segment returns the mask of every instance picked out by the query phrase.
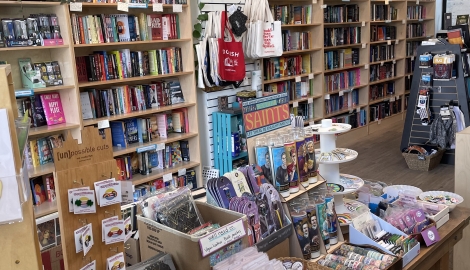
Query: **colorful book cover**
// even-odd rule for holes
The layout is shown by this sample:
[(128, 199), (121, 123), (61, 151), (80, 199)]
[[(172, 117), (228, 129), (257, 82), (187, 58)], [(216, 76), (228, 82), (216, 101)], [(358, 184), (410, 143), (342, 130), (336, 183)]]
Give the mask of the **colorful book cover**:
[(190, 161), (189, 143), (187, 140), (181, 140), (183, 141), (179, 141), (181, 150), (181, 153), (182, 161)]
[(52, 153), (51, 148), (50, 150), (49, 144), (47, 140), (47, 138), (41, 138), (37, 140), (39, 157), (39, 161), (41, 165), (47, 164), (48, 163), (53, 162)]
[(180, 143), (178, 140), (177, 142), (173, 142), (171, 145), (171, 158), (172, 166), (174, 166), (182, 162), (182, 155)]
[(168, 113), (166, 116), (166, 125), (167, 133), (173, 133), (174, 131), (174, 127), (173, 123), (172, 114)]
[(157, 116), (156, 114), (157, 123), (158, 133), (161, 138), (167, 138), (167, 115), (165, 114), (158, 114)]
[(117, 32), (119, 36), (119, 41), (122, 42), (126, 42), (130, 41), (130, 34), (129, 27), (128, 16), (125, 14), (118, 14), (114, 15), (116, 18), (117, 24)]
[(126, 126), (127, 138), (128, 144), (139, 142), (138, 133), (138, 124), (137, 119), (130, 119), (126, 121)]
[(61, 148), (63, 145), (64, 140), (64, 136), (62, 134), (58, 134), (56, 135), (52, 135), (48, 137), (49, 142), (53, 149), (56, 148)]
[(43, 126), (47, 124), (46, 117), (44, 111), (43, 104), (40, 98), (37, 94), (36, 96), (31, 96), (31, 111), (33, 119), (34, 126), (37, 127)]
[(122, 121), (111, 121), (110, 124), (112, 138), (112, 142), (113, 146), (122, 147), (127, 147), (127, 143), (126, 132), (125, 123)]
[(45, 250), (53, 247), (57, 245), (56, 238), (56, 219), (58, 222), (58, 219), (53, 215), (49, 215), (37, 220), (37, 231), (40, 247), (41, 250)]
[(55, 188), (53, 175), (51, 174), (46, 176), (45, 177), (45, 181), (47, 193), (47, 199), (52, 202), (56, 200), (56, 193)]
[(30, 140), (30, 147), (32, 158), (32, 162), (34, 167), (36, 167), (40, 166), (39, 155), (38, 151), (38, 147), (37, 140)]
[(45, 118), (46, 116), (47, 125), (54, 125), (58, 124), (65, 123), (66, 121), (60, 97), (60, 95), (57, 91), (53, 93), (44, 94), (40, 95), (40, 96), (44, 110)]
[(183, 132), (183, 124), (184, 126), (183, 113), (181, 112), (173, 112), (172, 115), (173, 131), (179, 133)]
[(35, 205), (39, 205), (47, 200), (47, 198), (45, 186), (42, 177), (38, 177), (36, 178), (30, 179), (30, 181), (33, 197), (34, 195)]
[(150, 14), (152, 15), (148, 15), (150, 20), (149, 34), (150, 32), (151, 34), (151, 39), (154, 40), (161, 40), (163, 39), (162, 20), (162, 15), (160, 14)]
[(176, 104), (185, 102), (183, 92), (179, 81), (171, 81), (170, 84), (170, 94), (171, 104)]

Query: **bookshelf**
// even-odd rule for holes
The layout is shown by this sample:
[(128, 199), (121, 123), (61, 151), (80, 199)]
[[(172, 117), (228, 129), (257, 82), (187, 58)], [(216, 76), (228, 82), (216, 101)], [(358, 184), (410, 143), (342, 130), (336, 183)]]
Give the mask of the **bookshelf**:
[[(309, 54), (311, 58), (311, 69), (309, 73), (277, 78), (266, 78), (265, 73), (270, 71), (265, 68), (266, 63), (271, 59), (262, 59), (263, 74), (262, 89), (266, 92), (272, 92), (272, 84), (282, 82), (291, 82), (308, 80), (312, 82), (308, 94), (300, 97), (290, 97), (290, 111), (295, 113), (295, 107), (308, 103), (313, 103), (313, 114), (304, 114), (304, 121), (306, 125), (319, 123), (323, 118), (340, 118), (362, 111), (365, 118), (362, 126), (358, 125), (349, 132), (347, 136), (352, 139), (378, 131), (387, 125), (403, 120), (406, 101), (410, 89), (412, 77), (412, 62), (416, 57), (416, 46), (422, 41), (434, 35), (435, 1), (411, 0), (365, 0), (353, 0), (349, 1), (331, 0), (307, 0), (303, 1), (288, 2), (295, 6), (312, 5), (312, 16), (311, 23), (305, 23), (286, 25), (282, 25), (282, 30), (289, 30), (293, 32), (312, 31), (312, 46), (309, 50), (284, 52), (283, 56), (288, 57)], [(331, 44), (333, 41), (323, 44), (327, 31), (334, 31), (341, 28), (355, 28), (361, 41)], [(337, 65), (331, 68), (325, 65), (332, 55), (345, 50), (359, 51), (359, 57), (350, 65)], [(324, 82), (330, 77), (339, 74), (345, 74), (356, 70), (360, 78), (355, 83), (344, 86), (330, 87)], [(351, 21), (341, 20), (339, 16), (329, 16), (324, 21), (324, 12), (336, 10), (342, 5), (359, 14), (351, 13), (350, 17)], [(348, 94), (348, 100), (354, 90), (354, 102), (333, 110), (326, 108), (329, 101)], [(394, 35), (386, 39), (373, 39), (373, 30), (379, 27), (394, 27)], [(371, 72), (385, 66), (392, 66), (393, 73), (377, 77), (371, 76)], [(391, 115), (374, 117), (374, 113), (386, 104), (393, 108)], [(380, 52), (381, 48), (393, 52), (385, 54), (385, 58), (371, 59), (371, 51), (376, 50)], [(394, 91), (383, 90), (379, 96), (373, 96), (370, 89), (379, 89), (394, 83)], [(279, 1), (273, 0), (269, 2), (271, 7), (287, 5)], [(344, 61), (344, 56), (339, 59)], [(421, 29), (426, 31), (417, 31)]]
[[(136, 152), (138, 148), (149, 146), (153, 144), (169, 143), (185, 140), (189, 141), (189, 146), (191, 161), (181, 163), (176, 166), (166, 169), (154, 169), (150, 175), (137, 175), (131, 180), (135, 186), (159, 178), (168, 173), (177, 173), (183, 169), (195, 169), (198, 181), (198, 185), (202, 185), (198, 128), (197, 121), (198, 117), (197, 112), (196, 86), (194, 76), (194, 60), (192, 38), (192, 27), (190, 3), (182, 5), (182, 12), (178, 14), (180, 27), (179, 32), (179, 38), (167, 40), (151, 40), (120, 42), (85, 44), (75, 44), (74, 39), (72, 21), (72, 13), (81, 16), (100, 14), (126, 14), (138, 16), (140, 13), (153, 14), (153, 5), (149, 4), (147, 8), (129, 8), (129, 12), (117, 11), (117, 3), (82, 3), (82, 12), (74, 12), (69, 10), (69, 6), (56, 2), (0, 1), (0, 18), (19, 18), (40, 13), (49, 14), (53, 13), (57, 15), (63, 41), (63, 45), (43, 47), (10, 47), (0, 48), (0, 60), (7, 61), (12, 67), (13, 82), (16, 89), (22, 89), (22, 82), (19, 70), (18, 59), (28, 57), (33, 61), (59, 61), (64, 85), (33, 89), (35, 94), (55, 92), (59, 92), (67, 123), (56, 125), (31, 128), (29, 134), (30, 138), (39, 138), (55, 134), (65, 134), (70, 130), (74, 138), (79, 138), (81, 130), (85, 127), (111, 121), (125, 120), (130, 118), (147, 117), (154, 114), (168, 112), (175, 109), (188, 108), (189, 132), (169, 134), (168, 138), (158, 138), (146, 143), (139, 143), (131, 144), (127, 147), (113, 147), (113, 157), (117, 157)], [(76, 64), (76, 57), (88, 55), (96, 51), (107, 51), (127, 49), (134, 51), (145, 51), (159, 49), (167, 47), (180, 47), (182, 52), (182, 61), (183, 71), (160, 75), (151, 75), (104, 81), (79, 82)], [(111, 116), (91, 119), (82, 119), (80, 93), (89, 89), (108, 89), (115, 86), (145, 84), (155, 80), (178, 79), (186, 102), (177, 104)], [(54, 162), (29, 169), (30, 178), (43, 176), (55, 172)], [(47, 202), (34, 207), (35, 217), (40, 217), (57, 211), (57, 204), (53, 202)], [(164, 4), (163, 9), (163, 14), (173, 14), (173, 5)]]

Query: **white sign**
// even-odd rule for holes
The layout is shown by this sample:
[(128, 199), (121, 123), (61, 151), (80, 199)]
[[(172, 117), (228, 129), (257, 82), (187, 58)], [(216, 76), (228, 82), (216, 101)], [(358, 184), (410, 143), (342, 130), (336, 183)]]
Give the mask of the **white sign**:
[(314, 79), (314, 74), (312, 73), (311, 72), (308, 76), (309, 79)]
[(199, 240), (199, 243), (202, 255), (204, 257), (214, 252), (228, 244), (229, 244), (243, 237), (246, 233), (242, 218), (237, 220), (222, 227), (205, 236)]
[(297, 101), (293, 102), (293, 107), (295, 108), (299, 107), (297, 106), (299, 105)]
[(360, 107), (358, 107), (357, 109), (356, 107), (356, 112), (359, 113), (360, 113)]
[(308, 104), (314, 103), (313, 102), (313, 98), (308, 98)]
[(159, 143), (158, 145), (157, 143), (156, 150), (157, 151), (166, 149), (165, 148), (165, 143)]
[(362, 27), (366, 26), (365, 25), (365, 21), (362, 21)]
[(343, 96), (344, 95), (344, 91), (342, 90), (343, 91), (339, 91), (339, 96)]
[(391, 45), (391, 40), (388, 40), (387, 43), (387, 45)]
[(127, 12), (129, 11), (129, 8), (128, 3), (122, 2), (118, 2), (117, 10)]
[(109, 120), (105, 119), (107, 120), (102, 120), (98, 122), (98, 129), (108, 128), (110, 127)]
[(163, 4), (159, 3), (155, 3), (154, 5), (153, 3), (153, 12), (163, 12)]
[(179, 169), (178, 172), (178, 176), (182, 176), (186, 175), (186, 168), (182, 168), (184, 169)]
[(295, 82), (301, 82), (301, 78), (302, 77), (299, 76), (295, 77)]
[(398, 45), (399, 44), (399, 40), (397, 40), (399, 39), (395, 40), (395, 45)]
[(82, 2), (70, 2), (70, 7), (69, 5), (70, 11), (81, 12), (82, 12)]
[(389, 0), (385, 0), (385, 5), (388, 5), (389, 4)]
[(366, 48), (366, 43), (362, 43), (362, 48)]
[(330, 94), (326, 94), (324, 98), (324, 99), (329, 100), (330, 98)]
[(133, 201), (134, 186), (132, 183), (132, 181), (121, 181), (121, 182), (122, 202), (127, 203), (132, 203)]
[(168, 182), (172, 180), (172, 174), (170, 173), (166, 174), (163, 175), (163, 180), (164, 182)]
[(369, 64), (365, 64), (364, 69), (368, 70), (369, 68)]
[(180, 4), (173, 4), (173, 11), (174, 13), (178, 13), (182, 12), (182, 5)]

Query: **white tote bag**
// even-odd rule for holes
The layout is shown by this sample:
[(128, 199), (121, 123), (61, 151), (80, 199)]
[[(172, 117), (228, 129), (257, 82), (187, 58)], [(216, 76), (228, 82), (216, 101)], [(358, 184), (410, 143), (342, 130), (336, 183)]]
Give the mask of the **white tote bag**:
[(263, 5), (259, 12), (265, 13), (264, 14), (265, 19), (260, 26), (256, 26), (262, 28), (257, 31), (258, 39), (256, 43), (256, 55), (263, 58), (270, 57), (275, 57), (283, 55), (282, 44), (282, 40), (281, 21), (274, 21), (271, 11), (270, 11), (268, 2), (265, 0)]

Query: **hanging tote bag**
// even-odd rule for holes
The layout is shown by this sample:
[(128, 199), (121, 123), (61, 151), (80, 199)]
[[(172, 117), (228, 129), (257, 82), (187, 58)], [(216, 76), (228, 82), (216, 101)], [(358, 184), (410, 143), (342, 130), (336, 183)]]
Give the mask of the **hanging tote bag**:
[(274, 57), (283, 55), (282, 44), (282, 40), (281, 21), (274, 21), (273, 17), (268, 4), (267, 0), (263, 0), (264, 4), (260, 10), (258, 11), (264, 13), (264, 20), (261, 25), (262, 30), (257, 32), (258, 38), (256, 45), (256, 54), (260, 57)]
[[(221, 30), (221, 38), (218, 39), (218, 51), (219, 55), (218, 72), (220, 79), (226, 81), (240, 81), (244, 79), (245, 75), (245, 65), (243, 49), (243, 43), (235, 41), (235, 38), (232, 32), (227, 26), (227, 22), (228, 22), (225, 11), (222, 11), (220, 16)], [(228, 34), (225, 39), (225, 34)]]

